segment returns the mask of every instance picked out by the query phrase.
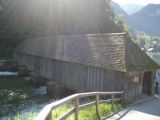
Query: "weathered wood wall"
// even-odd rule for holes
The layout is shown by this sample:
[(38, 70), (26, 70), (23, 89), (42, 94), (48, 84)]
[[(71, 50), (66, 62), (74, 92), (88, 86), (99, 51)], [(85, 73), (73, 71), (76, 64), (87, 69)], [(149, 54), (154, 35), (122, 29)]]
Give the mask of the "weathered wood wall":
[(155, 91), (155, 87), (154, 83), (156, 79), (156, 73), (157, 71), (156, 70), (152, 70), (152, 75), (151, 88), (151, 95), (154, 95)]
[(71, 89), (75, 90), (79, 92), (98, 91), (118, 91), (123, 90), (123, 85), (124, 73), (122, 72), (104, 69), (104, 68), (93, 67), (80, 64), (73, 63), (52, 59), (36, 56), (29, 55), (21, 53), (16, 53), (16, 58), (19, 64), (26, 65), (27, 65), (28, 68), (51, 80), (55, 81), (57, 85), (58, 84), (63, 85)]
[(127, 101), (134, 100), (134, 99), (142, 96), (143, 92), (143, 81), (144, 71), (136, 71), (126, 72), (126, 73), (118, 71), (107, 69), (89, 66), (84, 65), (75, 63), (61, 61), (59, 60), (51, 59), (44, 57), (28, 55), (29, 54), (19, 53), (17, 51), (15, 59), (16, 58), (18, 62), (18, 63), (22, 65), (26, 65), (29, 69), (53, 81), (57, 84), (59, 84), (76, 91), (80, 92), (101, 91), (125, 91), (125, 100)]
[(107, 75), (107, 81), (105, 81), (106, 83), (104, 84), (110, 85), (104, 90), (109, 91), (123, 91), (124, 89), (124, 78), (125, 80), (124, 76), (125, 78), (125, 73), (123, 72), (113, 70), (107, 69), (106, 73)]
[(124, 81), (125, 85), (124, 83), (125, 87), (125, 100), (129, 101), (134, 99), (135, 98), (140, 97), (143, 93), (142, 94), (143, 86), (143, 72), (141, 71), (134, 71), (130, 72), (127, 72), (125, 76), (125, 83)]

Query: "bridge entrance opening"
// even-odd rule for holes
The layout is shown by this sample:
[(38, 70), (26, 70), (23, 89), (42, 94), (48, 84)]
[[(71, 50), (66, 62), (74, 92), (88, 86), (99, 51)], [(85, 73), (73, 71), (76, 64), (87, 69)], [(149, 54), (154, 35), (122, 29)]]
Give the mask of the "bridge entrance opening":
[(152, 72), (150, 71), (148, 71), (144, 73), (143, 80), (143, 89), (142, 90), (143, 94), (151, 95), (152, 91)]

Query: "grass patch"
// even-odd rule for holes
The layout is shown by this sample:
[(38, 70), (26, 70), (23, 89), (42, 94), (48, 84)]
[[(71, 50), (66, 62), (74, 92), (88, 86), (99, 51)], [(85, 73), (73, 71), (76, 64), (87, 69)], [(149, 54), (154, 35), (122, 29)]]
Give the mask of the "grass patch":
[[(100, 104), (99, 107), (100, 114), (103, 118), (104, 117), (118, 110), (122, 107), (120, 103), (119, 105), (118, 103), (111, 105), (113, 104), (109, 104), (103, 103), (104, 104)], [(91, 107), (84, 109), (80, 111), (79, 112), (79, 120), (97, 120), (96, 107), (94, 106), (92, 107)], [(65, 113), (70, 109), (72, 108), (72, 105), (67, 105), (60, 107), (56, 109), (52, 112), (53, 118), (53, 120), (55, 120), (62, 116)], [(74, 114), (73, 114), (66, 120), (75, 120)]]

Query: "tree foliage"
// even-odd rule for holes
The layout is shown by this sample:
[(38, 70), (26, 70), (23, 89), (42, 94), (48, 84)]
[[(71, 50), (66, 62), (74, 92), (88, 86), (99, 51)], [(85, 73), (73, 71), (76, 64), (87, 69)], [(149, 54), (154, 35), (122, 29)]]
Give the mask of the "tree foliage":
[(27, 38), (31, 38), (35, 37), (55, 35), (74, 34), (89, 34), (104, 33), (121, 32), (125, 32), (129, 33), (127, 26), (121, 18), (116, 18), (114, 14), (113, 10), (109, 3), (106, 4), (105, 1), (99, 0), (65, 0), (67, 1), (61, 0), (53, 0), (55, 1), (47, 0), (9, 0), (0, 0), (0, 4), (1, 8), (0, 13), (0, 59), (5, 58), (12, 58), (15, 48), (20, 41)]
[(159, 52), (160, 50), (160, 36), (151, 36), (142, 32), (137, 32), (135, 36), (132, 38), (134, 39), (136, 44), (141, 48), (142, 48), (146, 51)]

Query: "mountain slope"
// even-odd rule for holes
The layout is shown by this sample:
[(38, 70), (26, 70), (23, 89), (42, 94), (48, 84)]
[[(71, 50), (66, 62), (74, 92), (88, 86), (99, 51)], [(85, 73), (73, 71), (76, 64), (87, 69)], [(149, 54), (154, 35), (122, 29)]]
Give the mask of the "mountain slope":
[(138, 4), (134, 4), (132, 3), (130, 4), (126, 4), (121, 6), (124, 11), (128, 14), (130, 15), (137, 12), (142, 8), (143, 8), (143, 6)]
[(127, 14), (121, 7), (120, 5), (112, 1), (111, 4), (111, 5), (113, 8), (116, 15), (121, 15), (126, 16)]
[(121, 16), (121, 14), (126, 22), (129, 18), (129, 15), (122, 9), (120, 5), (112, 1), (111, 4), (111, 5), (114, 10), (115, 15), (117, 16)]
[(146, 6), (136, 13), (130, 16), (128, 20), (127, 21), (129, 25), (130, 26), (135, 29), (140, 30), (138, 31), (143, 31), (148, 34), (153, 35), (160, 35), (160, 4), (150, 4)]

